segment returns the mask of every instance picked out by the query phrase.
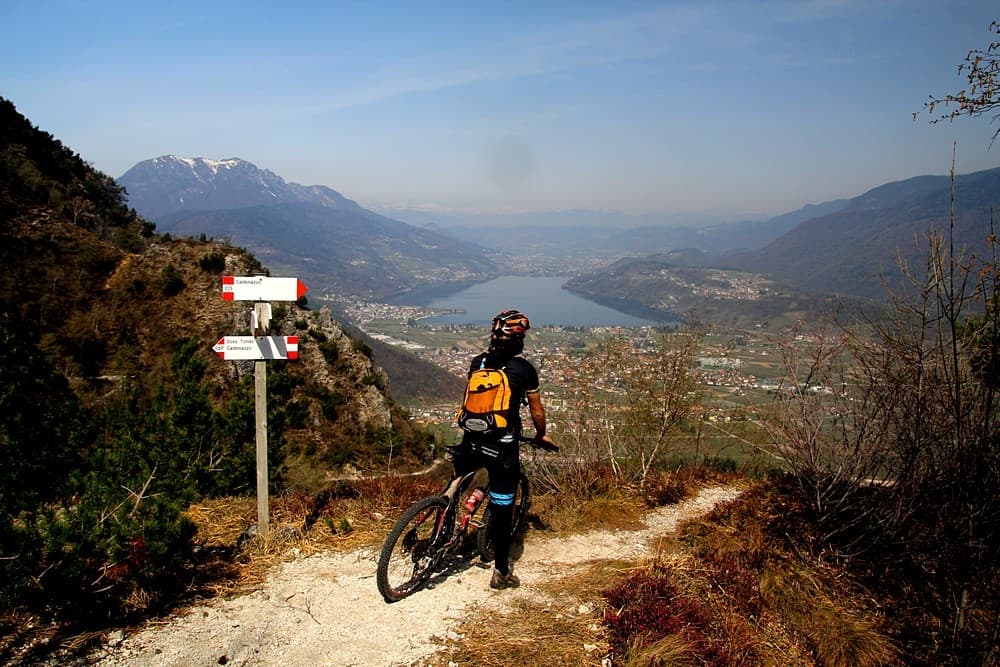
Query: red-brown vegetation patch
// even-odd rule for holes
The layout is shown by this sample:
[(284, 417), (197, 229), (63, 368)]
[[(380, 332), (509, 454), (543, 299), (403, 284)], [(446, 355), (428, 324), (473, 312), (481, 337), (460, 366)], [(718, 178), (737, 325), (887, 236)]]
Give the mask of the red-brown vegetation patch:
[[(666, 637), (671, 637), (671, 653), (681, 652), (701, 664), (726, 665), (735, 664), (735, 657), (730, 654), (724, 636), (714, 628), (716, 617), (702, 602), (681, 590), (670, 572), (654, 567), (648, 570), (634, 573), (604, 594), (609, 606), (602, 620), (608, 632), (613, 656), (637, 655), (658, 644)], [(665, 649), (661, 644), (656, 651)]]
[(883, 629), (884, 622), (870, 596), (854, 582), (844, 568), (818, 546), (809, 521), (794, 494), (773, 484), (760, 484), (739, 498), (684, 526), (675, 539), (661, 539), (658, 559), (605, 593), (609, 608), (605, 618), (613, 651), (622, 664), (674, 664), (725, 665), (756, 665), (760, 664), (873, 666), (895, 664), (899, 655)]

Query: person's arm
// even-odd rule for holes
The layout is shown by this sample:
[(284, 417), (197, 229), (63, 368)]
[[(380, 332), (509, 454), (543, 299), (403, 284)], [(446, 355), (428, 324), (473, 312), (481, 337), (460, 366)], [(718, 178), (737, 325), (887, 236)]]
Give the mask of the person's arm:
[(546, 419), (545, 410), (541, 400), (540, 392), (537, 390), (526, 393), (530, 415), (535, 429), (535, 440), (549, 444), (554, 446), (555, 444), (546, 434)]

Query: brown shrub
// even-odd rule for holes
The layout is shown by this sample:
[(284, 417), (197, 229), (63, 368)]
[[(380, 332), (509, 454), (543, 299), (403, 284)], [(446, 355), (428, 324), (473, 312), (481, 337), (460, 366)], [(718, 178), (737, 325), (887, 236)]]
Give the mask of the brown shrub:
[(670, 662), (657, 662), (668, 654), (676, 655), (680, 649), (697, 661), (692, 664), (729, 665), (738, 664), (736, 659), (727, 649), (725, 638), (717, 633), (713, 614), (701, 601), (682, 592), (671, 572), (655, 567), (632, 574), (618, 585), (604, 593), (609, 606), (602, 621), (608, 632), (612, 653), (619, 656), (628, 656), (626, 664), (675, 664)]
[(651, 507), (673, 504), (677, 503), (689, 496), (692, 488), (690, 474), (671, 471), (659, 471), (648, 474), (643, 485), (644, 497), (647, 504)]

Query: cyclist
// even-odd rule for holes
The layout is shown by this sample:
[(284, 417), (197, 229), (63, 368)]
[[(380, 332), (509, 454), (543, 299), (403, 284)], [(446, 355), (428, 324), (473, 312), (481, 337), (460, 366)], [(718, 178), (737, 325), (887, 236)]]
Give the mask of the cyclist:
[(487, 436), (465, 432), (462, 441), (453, 451), (453, 461), (458, 477), (479, 467), (486, 467), (490, 480), (491, 539), (494, 547), (494, 567), (490, 588), (501, 589), (517, 587), (521, 581), (514, 573), (509, 558), (514, 498), (520, 474), (519, 437), (521, 433), (520, 406), (526, 401), (535, 430), (535, 439), (540, 443), (555, 445), (546, 434), (546, 415), (540, 396), (538, 375), (534, 366), (520, 355), (523, 350), (525, 335), (530, 326), (528, 318), (517, 310), (504, 310), (493, 319), (488, 349), (474, 357), (470, 364), (469, 374), (480, 368), (504, 369), (511, 387), (511, 407), (507, 429), (500, 434)]

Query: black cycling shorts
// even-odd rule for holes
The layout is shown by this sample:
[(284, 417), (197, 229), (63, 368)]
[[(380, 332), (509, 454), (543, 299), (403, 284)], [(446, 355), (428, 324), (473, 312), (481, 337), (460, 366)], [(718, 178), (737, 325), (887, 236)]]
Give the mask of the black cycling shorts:
[(499, 439), (490, 439), (480, 440), (468, 435), (463, 438), (462, 442), (452, 448), (452, 460), (457, 477), (479, 468), (485, 468), (489, 476), (490, 495), (493, 502), (499, 504), (509, 504), (517, 488), (520, 473), (519, 450), (519, 441), (516, 434), (510, 432)]

